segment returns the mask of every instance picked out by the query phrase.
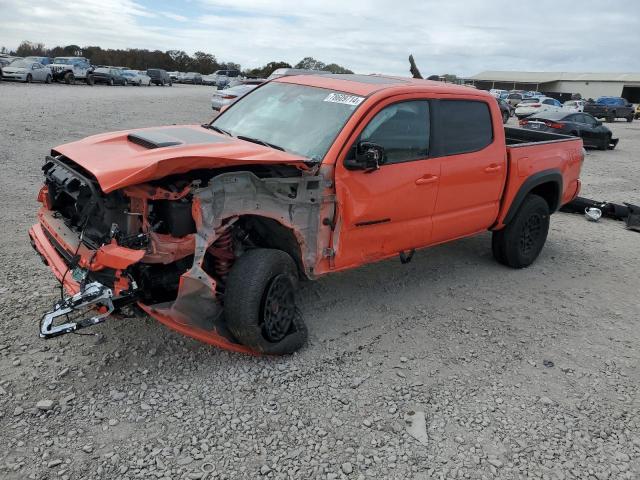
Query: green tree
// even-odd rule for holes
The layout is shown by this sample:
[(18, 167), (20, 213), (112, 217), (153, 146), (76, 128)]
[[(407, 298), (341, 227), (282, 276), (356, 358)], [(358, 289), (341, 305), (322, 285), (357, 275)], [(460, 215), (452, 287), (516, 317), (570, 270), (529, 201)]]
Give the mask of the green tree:
[(332, 63), (327, 65), (321, 70), (328, 71), (329, 71), (335, 74), (353, 74), (353, 71), (341, 66), (334, 63)]
[(46, 51), (45, 47), (43, 43), (35, 43), (27, 41), (23, 41), (19, 46), (16, 51), (17, 55), (25, 57), (30, 56), (46, 56)]
[(299, 62), (295, 65), (295, 68), (302, 69), (318, 70), (322, 70), (326, 67), (325, 63), (315, 59), (312, 57), (305, 57)]
[(243, 73), (248, 77), (263, 78), (267, 78), (271, 73), (277, 69), (282, 68), (292, 68), (290, 64), (286, 62), (280, 61), (272, 61), (263, 66), (263, 67), (247, 70)]

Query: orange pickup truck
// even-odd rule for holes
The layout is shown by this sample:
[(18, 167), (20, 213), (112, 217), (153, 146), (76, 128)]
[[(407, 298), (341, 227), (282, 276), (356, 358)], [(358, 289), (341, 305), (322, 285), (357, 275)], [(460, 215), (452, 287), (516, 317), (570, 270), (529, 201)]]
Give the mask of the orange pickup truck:
[(140, 129), (98, 135), (54, 148), (43, 166), (45, 181), (37, 199), (41, 202), (37, 223), (30, 230), (31, 243), (69, 294), (41, 318), (40, 335), (47, 339), (99, 323), (123, 306), (135, 306), (172, 329), (216, 346), (239, 352), (279, 354), (293, 352), (304, 344), (308, 332), (296, 304), (296, 281), (313, 278), (395, 256), (407, 263), (418, 249), (492, 230), (492, 250), (497, 262), (516, 268), (527, 267), (537, 258), (546, 240), (550, 214), (579, 194), (583, 149), (581, 139), (503, 126), (498, 104), (488, 93), (462, 86), (375, 75), (312, 75), (279, 78), (259, 86), (207, 124)]

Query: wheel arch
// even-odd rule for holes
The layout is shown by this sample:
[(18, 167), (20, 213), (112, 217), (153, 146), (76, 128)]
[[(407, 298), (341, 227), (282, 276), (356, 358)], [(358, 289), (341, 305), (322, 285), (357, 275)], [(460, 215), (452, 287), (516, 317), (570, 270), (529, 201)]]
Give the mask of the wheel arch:
[(257, 247), (276, 249), (281, 250), (291, 256), (295, 263), (300, 276), (307, 277), (306, 270), (303, 259), (302, 245), (298, 235), (292, 227), (286, 225), (274, 218), (261, 215), (245, 214), (238, 217), (235, 223), (235, 228), (239, 228), (244, 232), (249, 234), (252, 242)]
[(506, 225), (512, 221), (527, 195), (532, 194), (538, 195), (544, 199), (549, 206), (550, 213), (554, 213), (559, 207), (563, 189), (563, 177), (559, 170), (552, 169), (536, 173), (527, 179), (519, 189), (502, 223)]

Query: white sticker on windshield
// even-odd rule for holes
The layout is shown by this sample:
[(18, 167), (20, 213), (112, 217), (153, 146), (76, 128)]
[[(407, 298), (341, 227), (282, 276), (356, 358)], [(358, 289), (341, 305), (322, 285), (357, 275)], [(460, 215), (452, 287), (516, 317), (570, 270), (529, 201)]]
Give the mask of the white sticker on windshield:
[(364, 100), (364, 97), (350, 95), (338, 93), (331, 93), (323, 100), (326, 102), (339, 103), (348, 105), (357, 106)]

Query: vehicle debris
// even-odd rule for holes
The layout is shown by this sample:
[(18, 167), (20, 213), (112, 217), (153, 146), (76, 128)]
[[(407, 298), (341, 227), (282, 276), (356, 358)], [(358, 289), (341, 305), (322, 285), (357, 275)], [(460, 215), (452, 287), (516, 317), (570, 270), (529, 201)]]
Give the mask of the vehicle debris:
[(423, 445), (427, 447), (429, 440), (426, 425), (425, 411), (411, 411), (411, 410), (406, 413), (404, 417), (407, 433)]
[(574, 200), (561, 207), (560, 211), (566, 213), (577, 213), (584, 214), (589, 221), (598, 221), (602, 216), (620, 221), (624, 221), (628, 230), (640, 231), (640, 206), (625, 202), (622, 205), (611, 202), (593, 200), (582, 197), (576, 197)]

